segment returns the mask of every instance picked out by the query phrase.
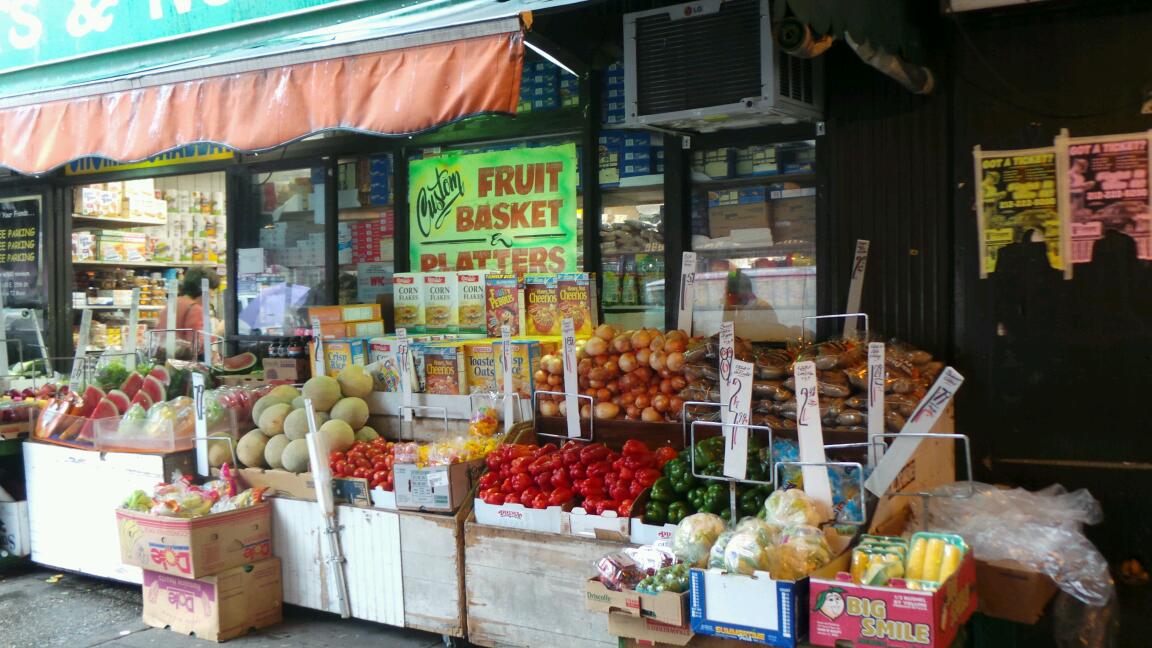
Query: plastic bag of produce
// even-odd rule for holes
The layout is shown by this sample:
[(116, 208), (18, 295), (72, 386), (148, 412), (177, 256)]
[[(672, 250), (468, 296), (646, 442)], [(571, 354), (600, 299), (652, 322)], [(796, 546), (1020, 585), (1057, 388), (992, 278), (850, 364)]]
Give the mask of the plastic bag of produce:
[(727, 543), (723, 553), (724, 557), (724, 569), (729, 572), (750, 575), (754, 572), (767, 570), (769, 566), (767, 547), (753, 530), (734, 534)]
[(707, 565), (710, 551), (719, 536), (725, 529), (724, 521), (720, 516), (709, 513), (697, 513), (684, 518), (677, 526), (672, 539), (672, 550), (677, 558), (691, 566), (702, 567)]
[(797, 489), (776, 490), (766, 499), (762, 516), (765, 521), (772, 525), (784, 528), (801, 525), (816, 526), (832, 518), (831, 512), (827, 510), (827, 507), (809, 496), (804, 491)]
[(776, 580), (794, 580), (802, 578), (830, 562), (833, 556), (824, 534), (818, 527), (807, 525), (798, 525), (784, 530), (777, 544), (768, 549), (768, 570)]
[(727, 543), (736, 532), (735, 530), (726, 530), (720, 534), (710, 550), (709, 558), (707, 568), (718, 568), (723, 569), (725, 565), (724, 558), (724, 554)]
[(783, 529), (779, 526), (773, 525), (757, 517), (750, 516), (741, 519), (734, 529), (735, 533), (753, 533), (765, 547), (775, 543)]

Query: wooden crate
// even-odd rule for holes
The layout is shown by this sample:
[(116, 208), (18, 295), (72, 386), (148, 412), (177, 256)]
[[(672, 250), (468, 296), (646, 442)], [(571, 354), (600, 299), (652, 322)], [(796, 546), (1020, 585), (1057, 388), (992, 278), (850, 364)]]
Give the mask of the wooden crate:
[(453, 637), (464, 637), (467, 630), (464, 579), (464, 523), (473, 510), (470, 500), (453, 515), (436, 514), (407, 511), (400, 512), (400, 541), (404, 596), (404, 626)]
[(608, 634), (605, 615), (585, 610), (585, 580), (594, 573), (594, 561), (606, 553), (620, 549), (621, 543), (479, 525), (471, 515), (465, 525), (465, 579), (467, 606), (468, 638), (473, 644), (490, 647), (564, 646), (568, 648), (616, 648), (617, 638)]

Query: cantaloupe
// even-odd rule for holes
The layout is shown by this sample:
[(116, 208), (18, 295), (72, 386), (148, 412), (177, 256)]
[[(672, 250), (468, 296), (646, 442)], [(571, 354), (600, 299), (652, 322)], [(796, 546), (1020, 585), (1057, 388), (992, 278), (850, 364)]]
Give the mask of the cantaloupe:
[(286, 403), (278, 403), (266, 408), (262, 414), (258, 422), (258, 427), (262, 430), (264, 434), (270, 437), (278, 435), (283, 433), (285, 420), (289, 414), (293, 411), (290, 404)]
[(366, 403), (363, 399), (355, 397), (348, 397), (342, 399), (335, 404), (330, 411), (330, 415), (333, 420), (341, 420), (347, 423), (354, 430), (364, 427), (367, 422), (369, 415), (368, 407)]
[(291, 401), (291, 405), (293, 409), (301, 409), (305, 407), (304, 396), (298, 396)]
[(296, 473), (308, 472), (310, 470), (308, 445), (306, 439), (297, 439), (289, 442), (282, 454), (281, 461), (284, 470)]
[(336, 379), (328, 376), (313, 376), (303, 386), (303, 396), (312, 400), (314, 409), (320, 411), (330, 411), (333, 405), (341, 399), (340, 385)]
[[(296, 409), (291, 412), (284, 421), (283, 428), (283, 433), (290, 440), (303, 439), (309, 430), (307, 420), (307, 413), (305, 409)], [(317, 429), (330, 419), (326, 412), (315, 412), (315, 416)]]
[(300, 396), (300, 392), (294, 387), (290, 385), (278, 385), (271, 390), (267, 395), (279, 398), (284, 401), (289, 403), (294, 399)]
[(264, 449), (264, 459), (267, 466), (273, 469), (283, 469), (282, 455), (285, 449), (291, 441), (286, 435), (278, 435), (269, 439)]
[(233, 458), (230, 444), (231, 434), (224, 432), (218, 432), (208, 435), (214, 438), (222, 438), (226, 440), (222, 441), (208, 441), (208, 459), (211, 467), (219, 467), (225, 463), (233, 464)]
[(371, 376), (359, 365), (349, 365), (340, 371), (337, 377), (337, 380), (344, 396), (349, 397), (367, 398), (373, 392), (373, 381)]
[(290, 403), (282, 398), (270, 395), (265, 395), (256, 401), (252, 408), (252, 421), (258, 423), (263, 412), (269, 407), (276, 404)]
[(343, 420), (335, 419), (331, 419), (319, 428), (319, 433), (323, 434), (327, 439), (330, 450), (342, 452), (347, 450), (352, 446), (355, 441), (355, 434), (351, 426)]
[(371, 427), (365, 425), (355, 432), (355, 441), (371, 441), (379, 438), (379, 434)]
[(238, 442), (236, 451), (239, 461), (244, 465), (250, 467), (263, 467), (264, 463), (264, 450), (269, 438), (258, 428), (247, 433)]

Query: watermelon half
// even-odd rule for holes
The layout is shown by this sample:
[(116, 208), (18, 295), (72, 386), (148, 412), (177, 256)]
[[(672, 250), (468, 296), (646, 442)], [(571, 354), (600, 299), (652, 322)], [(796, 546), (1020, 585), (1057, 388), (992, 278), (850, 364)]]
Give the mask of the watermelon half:
[(171, 378), (167, 369), (162, 366), (157, 366), (150, 370), (148, 375), (157, 378), (166, 388), (171, 382)]
[(105, 418), (116, 418), (119, 414), (117, 406), (110, 400), (106, 398), (99, 401), (91, 414), (90, 418), (86, 421), (80, 430), (78, 436), (80, 439), (91, 440), (94, 436), (94, 427), (97, 420)]
[(125, 392), (118, 390), (111, 390), (106, 395), (106, 399), (112, 402), (116, 407), (119, 414), (126, 412), (131, 403), (131, 398)]
[(105, 398), (105, 392), (96, 386), (90, 386), (85, 389), (82, 398), (82, 406), (75, 416), (84, 417), (89, 417), (97, 407), (101, 400)]
[(143, 376), (133, 371), (119, 388), (130, 399), (136, 396), (142, 385), (144, 380)]
[(150, 408), (154, 403), (148, 394), (142, 390), (139, 390), (131, 401), (129, 405), (139, 404), (146, 410)]
[(158, 403), (166, 400), (166, 385), (154, 376), (150, 375), (145, 378), (141, 387), (140, 391), (147, 394), (153, 403)]

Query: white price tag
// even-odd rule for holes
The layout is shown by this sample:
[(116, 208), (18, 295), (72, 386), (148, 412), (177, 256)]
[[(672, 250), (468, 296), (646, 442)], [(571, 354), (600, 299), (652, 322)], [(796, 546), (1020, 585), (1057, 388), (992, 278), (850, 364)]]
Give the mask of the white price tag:
[(503, 324), (501, 328), (503, 380), (504, 404), (504, 428), (505, 432), (509, 431), (513, 425), (515, 416), (513, 395), (514, 391), (512, 359), (511, 327)]
[(169, 329), (165, 334), (166, 359), (174, 359), (176, 354), (176, 333), (173, 329), (177, 326), (178, 288), (177, 281), (173, 278), (167, 280), (168, 299), (166, 307), (167, 311), (166, 325)]
[(80, 327), (69, 381), (71, 390), (78, 393), (84, 385), (86, 378), (86, 367), (87, 349), (89, 345), (93, 312), (90, 308), (82, 312)]
[(886, 381), (885, 348), (884, 343), (875, 342), (868, 344), (868, 409), (867, 430), (870, 444), (868, 456), (869, 466), (875, 466), (883, 456), (884, 448), (879, 444), (885, 431), (885, 385)]
[(319, 318), (312, 318), (312, 334), (314, 342), (314, 366), (313, 375), (318, 376), (326, 375), (326, 370), (325, 355), (323, 347), (323, 340), (321, 332), (321, 324)]
[(572, 318), (563, 318), (562, 323), (562, 339), (566, 417), (568, 437), (576, 438), (581, 436), (579, 411), (580, 407), (580, 399), (575, 395), (579, 393), (577, 373), (575, 329)]
[(682, 263), (678, 318), (678, 328), (692, 335), (692, 318), (694, 306), (695, 290), (695, 275), (697, 267), (697, 255), (693, 252), (684, 252), (682, 256)]
[(428, 486), (434, 489), (438, 487), (447, 487), (449, 484), (448, 470), (439, 469), (428, 472), (427, 481)]
[[(861, 239), (856, 241), (856, 247), (849, 287), (846, 309), (846, 313), (860, 313), (863, 284), (870, 245), (870, 241)], [(857, 317), (846, 317), (842, 337), (851, 339), (857, 337)]]
[(397, 342), (397, 361), (399, 368), (399, 376), (402, 411), (402, 421), (412, 421), (412, 410), (408, 408), (412, 405), (412, 390), (409, 371), (412, 366), (411, 353), (406, 328), (397, 328), (396, 332)]
[[(749, 425), (751, 398), (754, 376), (752, 363), (736, 360), (732, 364), (730, 379), (731, 399), (724, 402), (722, 408), (726, 414), (726, 423), (744, 426)], [(746, 478), (749, 429), (745, 427), (726, 427), (724, 431), (726, 446), (723, 472), (724, 476), (742, 480)]]
[(131, 304), (129, 315), (127, 331), (124, 336), (123, 344), (125, 353), (128, 354), (126, 358), (126, 367), (130, 370), (136, 369), (136, 355), (138, 346), (137, 342), (139, 325), (139, 315), (140, 297), (141, 289), (138, 287), (132, 289)]
[[(815, 364), (809, 361), (795, 363), (795, 395), (797, 403), (797, 421), (800, 462), (826, 463), (818, 394), (817, 375)], [(831, 509), (833, 505), (831, 488), (826, 465), (802, 466), (804, 490), (808, 495), (826, 504)]]
[(193, 371), (191, 375), (192, 385), (192, 395), (194, 407), (194, 428), (197, 439), (195, 444), (196, 450), (197, 473), (203, 476), (208, 476), (210, 471), (208, 455), (208, 443), (207, 439), (208, 433), (206, 417), (205, 392), (204, 376), (199, 372)]
[[(900, 434), (924, 434), (930, 432), (950, 403), (965, 379), (951, 367), (946, 367), (906, 422)], [(896, 438), (875, 468), (872, 474), (865, 483), (866, 488), (877, 496), (883, 496), (915, 452), (923, 438), (910, 436), (905, 438)]]
[[(719, 339), (718, 365), (720, 394), (722, 404), (730, 403), (732, 399), (731, 380), (734, 357), (734, 322), (722, 322), (720, 326)], [(721, 406), (721, 413), (722, 422), (727, 423), (731, 422), (727, 407)]]

